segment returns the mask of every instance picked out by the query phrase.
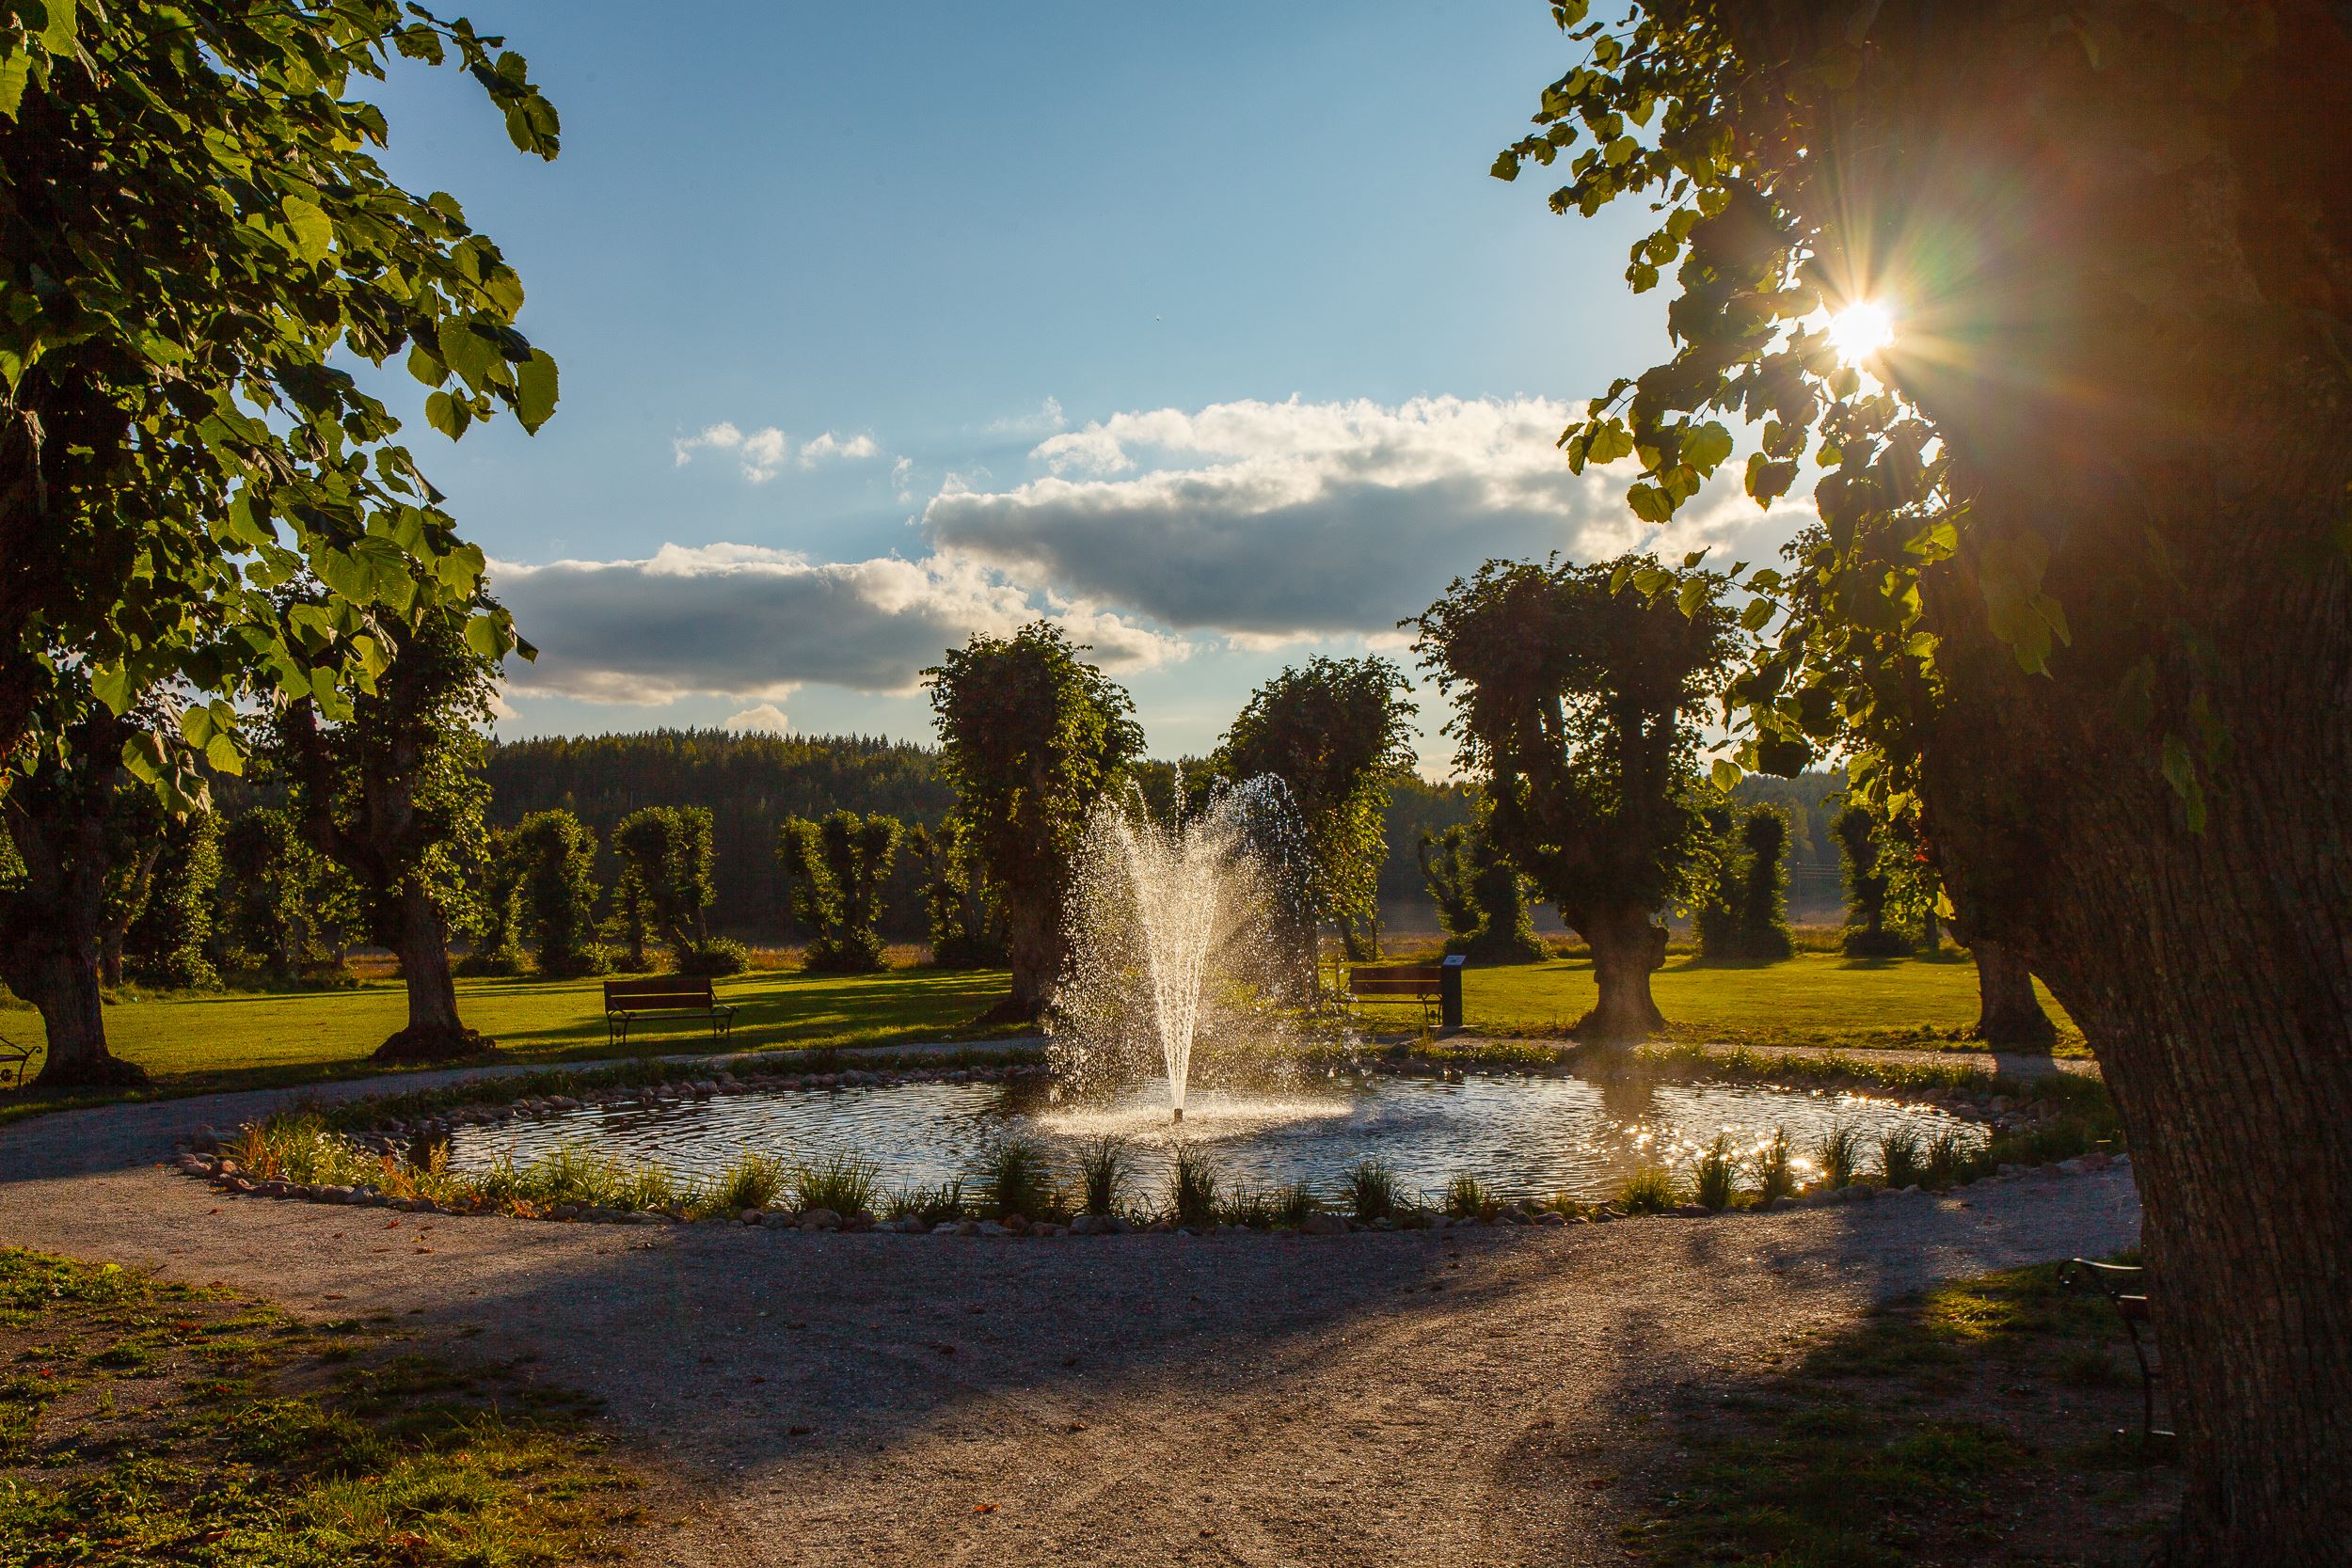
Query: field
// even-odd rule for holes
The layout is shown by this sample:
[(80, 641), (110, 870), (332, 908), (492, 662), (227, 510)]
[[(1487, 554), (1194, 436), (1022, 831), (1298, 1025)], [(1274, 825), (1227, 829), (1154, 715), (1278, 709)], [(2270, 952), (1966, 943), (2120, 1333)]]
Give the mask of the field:
[[(1846, 1049), (1960, 1046), (1977, 1013), (1976, 971), (1964, 960), (1851, 960), (1833, 954), (1804, 953), (1780, 964), (1710, 968), (1676, 956), (1655, 978), (1655, 992), (1676, 1039)], [(105, 1012), (112, 1049), (150, 1071), (161, 1095), (295, 1085), (366, 1072), (368, 1053), (405, 1021), (402, 989), (390, 979), (371, 978), (349, 990), (115, 998)], [(738, 1007), (731, 1048), (837, 1047), (987, 1037), (972, 1021), (1004, 992), (1002, 972), (945, 972), (906, 966), (870, 976), (840, 977), (763, 969), (719, 983), (722, 995)], [(554, 1063), (711, 1049), (708, 1029), (689, 1019), (638, 1024), (625, 1052), (609, 1046), (596, 980), (483, 979), (460, 981), (461, 1014), (516, 1061)], [(1465, 982), (1467, 1021), (1474, 1031), (1496, 1037), (1557, 1035), (1582, 1014), (1596, 995), (1589, 960), (1572, 958), (1468, 972)], [(34, 1045), (41, 1037), (38, 1015), (18, 1004), (0, 1011), (0, 1034)], [(1412, 1008), (1374, 1008), (1364, 1020), (1373, 1030), (1418, 1028)], [(2080, 1039), (2044, 996), (2066, 1038), (2060, 1050), (2080, 1053)]]

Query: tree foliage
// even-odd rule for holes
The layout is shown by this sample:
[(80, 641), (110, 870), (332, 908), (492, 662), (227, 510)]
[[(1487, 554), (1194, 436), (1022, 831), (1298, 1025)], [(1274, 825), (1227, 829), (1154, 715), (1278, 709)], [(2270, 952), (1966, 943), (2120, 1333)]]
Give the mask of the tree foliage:
[(539, 974), (565, 977), (604, 973), (612, 967), (611, 956), (595, 942), (595, 909), (597, 894), (595, 873), (596, 836), (568, 811), (553, 810), (531, 814), (513, 831), (509, 849), (515, 867), (515, 882), (527, 936), (534, 948)]
[(882, 891), (901, 837), (901, 826), (895, 818), (839, 811), (815, 821), (800, 817), (788, 818), (780, 831), (777, 848), (791, 887), (794, 917), (812, 930), (805, 967), (820, 972), (866, 973), (881, 970), (885, 943), (879, 930)]
[(633, 963), (643, 961), (636, 951), (642, 939), (641, 921), (671, 949), (673, 966), (682, 973), (733, 973), (724, 960), (727, 950), (713, 943), (708, 928), (708, 911), (715, 898), (712, 814), (703, 807), (648, 806), (629, 815), (613, 832), (613, 845), (625, 868), (618, 897), (629, 933)]
[[(226, 0), (17, 0), (0, 9), (0, 768), (22, 772), (69, 731), (77, 704), (94, 699), (119, 716), (163, 687), (195, 694), (182, 721), (187, 753), (135, 736), (123, 758), (134, 772), (183, 800), (200, 791), (193, 758), (231, 772), (241, 765), (239, 695), (309, 700), (340, 721), (385, 671), (388, 624), (438, 611), (465, 616), (468, 643), (487, 659), (514, 646), (507, 616), (478, 594), (483, 567), (395, 436), (399, 423), (347, 367), (396, 357), (429, 387), (428, 420), (453, 437), (502, 406), (535, 430), (556, 402), (556, 366), (515, 329), (521, 282), (450, 196), (405, 191), (376, 161), (389, 132), (379, 108), (352, 90), (399, 56), (462, 65), (503, 112), (517, 148), (552, 158), (558, 121), (518, 56), (469, 27), (389, 0), (256, 6)], [(287, 616), (278, 590), (299, 582), (326, 589)]]
[(363, 927), (358, 890), (347, 871), (317, 851), (293, 811), (278, 807), (255, 807), (229, 819), (221, 833), (221, 879), (216, 922), (225, 965), (233, 973), (282, 984), (330, 971), (340, 974), (343, 952)]
[(1775, 961), (1792, 957), (1794, 946), (1787, 911), (1787, 853), (1789, 837), (1788, 817), (1776, 806), (1761, 803), (1750, 806), (1740, 822), (1740, 839), (1743, 855), (1738, 912), (1739, 956), (1751, 960)]
[(1450, 825), (1434, 835), (1423, 832), (1416, 849), (1428, 894), (1437, 907), (1440, 925), (1447, 934), (1446, 950), (1485, 964), (1536, 961), (1547, 954), (1534, 930), (1525, 878), (1492, 841), (1483, 821)]
[(1690, 895), (1693, 851), (1702, 834), (1697, 721), (1736, 650), (1735, 626), (1719, 601), (1722, 578), (1690, 564), (1675, 570), (1633, 556), (1588, 565), (1489, 562), (1417, 619), (1417, 651), (1457, 709), (1447, 732), (1458, 740), (1458, 767), (1482, 778), (1493, 839), (1591, 946), (1603, 996), (1581, 1027), (1591, 1036), (1645, 1034), (1662, 1022), (1649, 996), (1648, 974), (1662, 960), (1664, 931), (1655, 916), (1670, 900)]
[(167, 819), (161, 824), (160, 842), (142, 907), (126, 930), (123, 942), (125, 966), (130, 978), (163, 989), (199, 990), (217, 990), (222, 983), (215, 922), (221, 870), (221, 821), (215, 814), (207, 811)]
[(1315, 915), (1336, 927), (1351, 960), (1378, 958), (1376, 883), (1386, 852), (1384, 814), (1391, 781), (1411, 769), (1415, 759), (1410, 687), (1393, 662), (1375, 657), (1339, 660), (1318, 656), (1303, 667), (1289, 667), (1256, 689), (1208, 761), (1206, 775), (1236, 784), (1263, 774), (1281, 778), (1299, 815), (1308, 865), (1308, 895)]
[(910, 854), (924, 868), (920, 895), (926, 912), (932, 964), (946, 969), (1001, 967), (1009, 962), (1002, 902), (963, 823), (950, 818), (936, 831), (918, 825), (909, 836)]
[(942, 744), (941, 769), (959, 793), (955, 817), (1002, 902), (1012, 978), (1009, 1010), (1028, 1018), (1041, 1012), (1057, 978), (1063, 952), (1062, 918), (1071, 868), (1094, 803), (1114, 788), (1143, 750), (1129, 694), (1081, 656), (1059, 628), (1041, 620), (1004, 639), (977, 636), (925, 673)]

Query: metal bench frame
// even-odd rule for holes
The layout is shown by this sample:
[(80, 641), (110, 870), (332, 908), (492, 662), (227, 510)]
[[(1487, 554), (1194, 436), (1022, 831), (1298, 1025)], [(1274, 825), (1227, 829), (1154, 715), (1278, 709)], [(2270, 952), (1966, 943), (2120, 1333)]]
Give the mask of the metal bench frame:
[(2157, 1356), (2144, 1267), (2106, 1263), (2074, 1257), (2060, 1268), (2061, 1283), (2096, 1291), (2111, 1303), (2124, 1324), (2141, 1377), (2143, 1401), (2142, 1453), (2153, 1438), (2173, 1439), (2175, 1432), (2155, 1427), (2155, 1390), (2164, 1371)]
[(719, 1002), (709, 977), (662, 976), (642, 980), (608, 980), (603, 983), (609, 1044), (626, 1045), (630, 1023), (640, 1016), (703, 1013), (709, 1019), (714, 1040), (730, 1035), (735, 1006)]
[(10, 1092), (21, 1093), (26, 1085), (24, 1075), (29, 1067), (33, 1053), (4, 1036), (0, 1036), (0, 1076), (6, 1079), (5, 1087)]

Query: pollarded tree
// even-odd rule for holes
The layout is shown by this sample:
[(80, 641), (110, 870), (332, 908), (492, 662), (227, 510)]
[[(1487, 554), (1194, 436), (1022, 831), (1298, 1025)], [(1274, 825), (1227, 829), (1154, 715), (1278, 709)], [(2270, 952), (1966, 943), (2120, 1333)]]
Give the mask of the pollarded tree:
[(1735, 627), (1718, 600), (1722, 578), (1688, 563), (1677, 571), (1632, 556), (1585, 566), (1490, 562), (1418, 618), (1417, 651), (1458, 709), (1447, 732), (1457, 738), (1461, 769), (1483, 776), (1494, 839), (1591, 948), (1599, 999), (1575, 1031), (1585, 1039), (1622, 1040), (1643, 1037), (1664, 1024), (1650, 993), (1650, 974), (1662, 962), (1666, 933), (1657, 915), (1670, 899), (1686, 895), (1702, 823), (1696, 724), (1736, 650)]
[(1481, 820), (1469, 825), (1454, 824), (1434, 836), (1423, 832), (1416, 847), (1420, 867), (1448, 938), (1445, 949), (1485, 964), (1535, 962), (1547, 955), (1534, 932), (1524, 876), (1497, 849)]
[(496, 665), (479, 653), (469, 632), (469, 607), (427, 607), (411, 623), (394, 615), (375, 618), (386, 666), (368, 691), (330, 721), (311, 696), (286, 703), (278, 715), (276, 750), (302, 831), (312, 846), (343, 867), (357, 883), (371, 938), (396, 952), (406, 992), (408, 1022), (379, 1046), (374, 1056), (383, 1061), (441, 1060), (476, 1053), (492, 1043), (460, 1021), (447, 941), (453, 919), (469, 915), (471, 878), (486, 846), (484, 814), (488, 793), (481, 775), (482, 736), (490, 720)]
[(596, 886), (595, 876), (596, 835), (569, 811), (557, 809), (526, 815), (513, 832), (509, 849), (516, 869), (515, 882), (525, 932), (534, 947), (538, 972), (548, 976), (567, 977), (604, 973), (612, 967), (610, 955), (594, 942)]
[(215, 958), (215, 916), (220, 868), (220, 818), (207, 811), (183, 816), (166, 824), (143, 908), (125, 934), (123, 945), (126, 968), (133, 976), (147, 983), (182, 990), (215, 990), (222, 982)]
[(623, 863), (622, 915), (631, 942), (631, 963), (643, 967), (641, 922), (672, 949), (673, 964), (682, 972), (692, 971), (712, 948), (707, 927), (707, 911), (715, 899), (712, 814), (705, 807), (645, 807), (624, 818), (613, 831), (613, 846)]
[(1002, 967), (1009, 961), (1001, 902), (985, 867), (972, 847), (968, 828), (951, 817), (935, 832), (919, 824), (910, 834), (910, 851), (926, 868), (919, 894), (926, 913), (932, 964), (945, 969)]
[(815, 821), (796, 816), (787, 819), (779, 831), (777, 851), (790, 887), (791, 911), (812, 933), (805, 966), (817, 972), (868, 973), (882, 969), (885, 944), (879, 929), (887, 878), (902, 831), (898, 819), (879, 814), (862, 817), (845, 809)]
[(520, 856), (514, 831), (493, 827), (487, 832), (474, 915), (467, 933), (473, 943), (468, 956), (456, 965), (458, 974), (470, 976), (511, 976), (520, 973), (523, 962), (521, 927), (523, 919)]
[(1954, 904), (2042, 975), (2093, 1044), (2130, 1137), (2187, 1478), (2172, 1564), (2344, 1563), (2352, 1553), (2352, 1234), (2341, 1208), (2352, 1181), (2352, 728), (2333, 720), (2352, 698), (2352, 566), (2341, 546), (2352, 462), (2352, 15), (2320, 0), (2252, 7), (2025, 0), (1998, 7), (1634, 0), (1623, 20), (1585, 29), (1581, 0), (1557, 7), (1584, 57), (1544, 92), (1536, 130), (1497, 169), (1575, 155), (1558, 207), (1588, 214), (1631, 194), (1663, 214), (1629, 271), (1637, 291), (1677, 270), (1675, 361), (1605, 392), (1566, 440), (1572, 461), (1637, 456), (1636, 511), (1663, 520), (1733, 447), (1719, 414), (1756, 422), (1748, 484), (1759, 501), (1788, 491), (1809, 451), (1820, 451), (1820, 546), (1760, 586), (1792, 611), (1739, 690), (1754, 726), (1751, 764), (1790, 773), (1848, 724), (1861, 731), (1863, 792), (1919, 800), (1929, 847)]
[(293, 813), (283, 808), (254, 808), (230, 819), (221, 832), (219, 893), (215, 924), (231, 968), (256, 968), (267, 979), (290, 983), (326, 963), (338, 963), (351, 935), (359, 924), (358, 893), (348, 873), (310, 846)]
[(1751, 806), (1740, 824), (1741, 847), (1744, 853), (1738, 905), (1738, 946), (1740, 958), (1752, 960), (1775, 961), (1792, 957), (1794, 946), (1787, 911), (1787, 877), (1786, 853), (1790, 831), (1786, 815), (1776, 806), (1761, 803)]
[(1317, 656), (1303, 668), (1288, 668), (1258, 689), (1207, 762), (1209, 775), (1235, 784), (1266, 773), (1283, 780), (1299, 816), (1307, 864), (1309, 901), (1316, 916), (1334, 924), (1350, 960), (1378, 958), (1376, 878), (1387, 852), (1383, 819), (1391, 780), (1412, 768), (1415, 758), (1410, 687), (1393, 662), (1376, 657), (1338, 660)]
[(1701, 808), (1702, 832), (1693, 869), (1693, 920), (1700, 961), (1709, 963), (1733, 961), (1741, 957), (1740, 911), (1745, 859), (1729, 803), (1712, 800)]
[(1887, 849), (1878, 817), (1862, 804), (1847, 806), (1836, 819), (1832, 830), (1839, 844), (1847, 895), (1848, 927), (1843, 939), (1843, 950), (1851, 957), (1906, 957), (1915, 945), (1905, 934), (1889, 925), (1887, 917), (1891, 879), (1885, 863)]
[(999, 1011), (1021, 1020), (1040, 1016), (1058, 977), (1064, 951), (1063, 909), (1072, 865), (1093, 805), (1114, 788), (1143, 748), (1128, 693), (1088, 662), (1058, 628), (1041, 620), (1004, 639), (977, 636), (926, 673), (942, 745), (942, 771), (960, 793), (955, 816), (1001, 901), (1011, 975), (1011, 994)]

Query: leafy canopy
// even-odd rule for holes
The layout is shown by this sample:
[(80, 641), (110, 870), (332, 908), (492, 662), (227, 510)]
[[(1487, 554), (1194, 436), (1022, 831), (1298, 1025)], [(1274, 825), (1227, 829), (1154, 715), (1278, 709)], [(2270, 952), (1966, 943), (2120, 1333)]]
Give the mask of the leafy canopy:
[[(385, 670), (386, 625), (451, 607), (466, 613), (465, 643), (486, 661), (516, 646), (506, 612), (480, 596), (483, 553), (464, 541), (397, 435), (400, 423), (344, 365), (395, 357), (429, 388), (427, 420), (453, 439), (502, 407), (535, 431), (558, 400), (556, 363), (514, 328), (525, 296), (518, 277), (448, 194), (405, 191), (377, 163), (389, 127), (356, 84), (383, 78), (390, 57), (462, 65), (501, 110), (516, 147), (546, 159), (558, 152), (558, 117), (502, 40), (394, 0), (0, 0), (0, 439), (10, 467), (36, 480), (0, 486), (0, 542), (11, 565), (0, 601), (0, 769), (23, 770), (30, 734), (61, 735), (69, 673), (87, 670), (96, 698), (121, 714), (150, 689), (177, 684), (199, 694), (182, 720), (187, 748), (220, 771), (240, 767), (238, 696), (310, 697), (337, 721)], [(151, 738), (127, 750), (124, 761), (150, 783), (193, 796), (192, 757)], [(291, 583), (326, 589), (289, 607), (278, 593)]]

